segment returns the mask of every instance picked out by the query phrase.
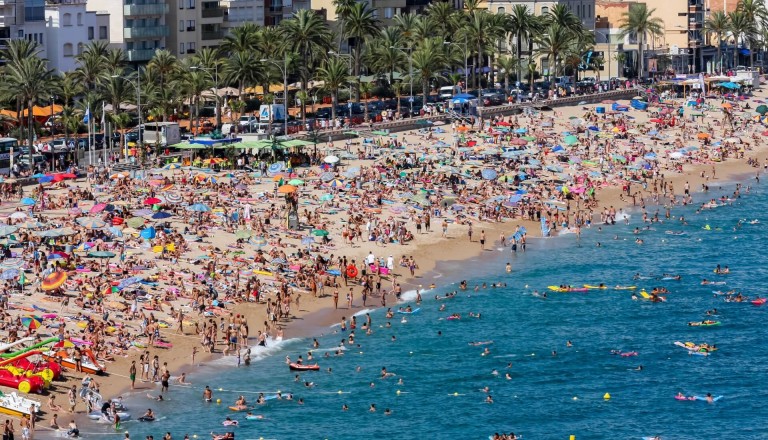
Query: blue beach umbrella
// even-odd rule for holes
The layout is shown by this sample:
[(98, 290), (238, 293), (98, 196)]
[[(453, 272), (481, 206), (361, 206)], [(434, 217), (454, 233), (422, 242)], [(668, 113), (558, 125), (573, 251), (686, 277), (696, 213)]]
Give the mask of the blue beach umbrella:
[(152, 217), (152, 219), (157, 220), (165, 219), (170, 217), (173, 215), (167, 212), (162, 211), (155, 213)]
[(195, 203), (195, 204), (188, 206), (187, 209), (188, 211), (197, 212), (208, 212), (212, 209), (206, 205), (201, 203)]
[(22, 198), (20, 202), (22, 205), (26, 205), (28, 206), (35, 205), (36, 201), (34, 199), (27, 197), (23, 198)]
[(483, 169), (481, 173), (482, 177), (486, 180), (491, 180), (495, 179), (498, 175), (497, 171), (493, 169)]
[(48, 183), (52, 181), (53, 181), (53, 176), (45, 175), (44, 176), (39, 178), (38, 181), (38, 182), (42, 184), (44, 183)]

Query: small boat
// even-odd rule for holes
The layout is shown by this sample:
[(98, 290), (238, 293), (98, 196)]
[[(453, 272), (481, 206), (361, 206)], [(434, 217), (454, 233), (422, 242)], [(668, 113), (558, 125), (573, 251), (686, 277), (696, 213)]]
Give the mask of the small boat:
[[(113, 423), (114, 421), (114, 416), (106, 414), (99, 410), (95, 410), (88, 414), (88, 418), (92, 420)], [(130, 413), (122, 411), (118, 411), (117, 413), (121, 421), (127, 421), (131, 419)]]
[[(76, 370), (76, 362), (71, 358), (66, 356), (66, 351), (57, 352), (53, 351), (43, 352), (42, 355), (45, 360), (53, 362), (57, 362), (62, 366), (71, 370)], [(83, 357), (81, 361), (81, 366), (82, 372), (89, 374), (98, 375), (104, 373), (104, 368), (101, 366), (95, 363), (89, 350), (83, 352)]]
[(31, 415), (39, 413), (40, 409), (40, 403), (34, 400), (23, 397), (14, 392), (8, 394), (0, 393), (0, 413), (7, 414), (13, 416), (20, 417), (24, 415)]
[(295, 371), (316, 371), (320, 370), (320, 366), (317, 364), (306, 365), (302, 364), (294, 363), (290, 363), (289, 366), (290, 370)]

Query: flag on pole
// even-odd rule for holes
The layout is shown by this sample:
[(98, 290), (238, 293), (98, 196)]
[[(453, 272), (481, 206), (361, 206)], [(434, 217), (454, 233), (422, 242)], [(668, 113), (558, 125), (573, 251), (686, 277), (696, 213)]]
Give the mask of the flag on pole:
[(101, 125), (101, 129), (106, 135), (106, 128), (105, 130), (106, 125), (105, 118), (105, 103), (103, 100), (102, 105), (102, 115), (100, 125)]
[(89, 123), (91, 115), (90, 111), (90, 107), (88, 106), (85, 114), (83, 119), (83, 123)]

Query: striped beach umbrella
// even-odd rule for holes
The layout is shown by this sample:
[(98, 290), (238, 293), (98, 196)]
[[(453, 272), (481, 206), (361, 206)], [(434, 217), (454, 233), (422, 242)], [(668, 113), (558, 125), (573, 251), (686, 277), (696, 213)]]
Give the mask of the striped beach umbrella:
[(20, 272), (18, 269), (7, 269), (0, 274), (0, 279), (5, 280), (10, 280), (15, 278), (19, 276)]
[(52, 273), (45, 277), (41, 283), (41, 289), (45, 291), (49, 291), (54, 290), (62, 286), (66, 282), (67, 278), (67, 272), (57, 271)]
[(173, 193), (170, 193), (165, 195), (165, 197), (166, 203), (171, 204), (178, 204), (182, 202), (183, 201), (183, 197), (181, 195)]
[(0, 226), (0, 237), (4, 237), (10, 235), (14, 233), (18, 230), (18, 226), (6, 225), (4, 226)]
[(19, 269), (24, 266), (25, 263), (23, 259), (19, 258), (9, 258), (11, 259), (6, 259), (1, 262), (0, 263), (0, 268), (5, 269)]
[(82, 217), (77, 219), (78, 224), (88, 229), (98, 229), (102, 228), (106, 226), (105, 222), (99, 219), (88, 217)]

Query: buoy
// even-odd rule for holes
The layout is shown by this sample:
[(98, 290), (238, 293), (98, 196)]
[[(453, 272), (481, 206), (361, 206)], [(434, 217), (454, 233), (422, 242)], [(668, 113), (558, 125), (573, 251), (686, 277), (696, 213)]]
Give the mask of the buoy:
[(459, 395), (458, 392), (453, 392), (455, 393), (452, 395), (457, 396)]
[(408, 353), (411, 355), (414, 353), (411, 351)]
[(362, 355), (363, 353), (363, 351), (361, 351), (358, 353)]
[(611, 395), (610, 394), (606, 392), (603, 397), (605, 400), (609, 400), (611, 399)]
[(400, 389), (399, 391), (398, 389), (396, 392), (397, 395), (400, 395), (401, 393)]
[(343, 394), (343, 392), (344, 391), (340, 390), (339, 389), (338, 394)]
[(217, 399), (216, 403), (219, 404), (221, 403), (221, 399)]
[(573, 398), (574, 401), (578, 400), (578, 398), (579, 397), (575, 396)]
[(576, 436), (574, 435), (570, 435), (569, 440), (576, 440)]
[(218, 391), (223, 391), (223, 388), (218, 388)]

